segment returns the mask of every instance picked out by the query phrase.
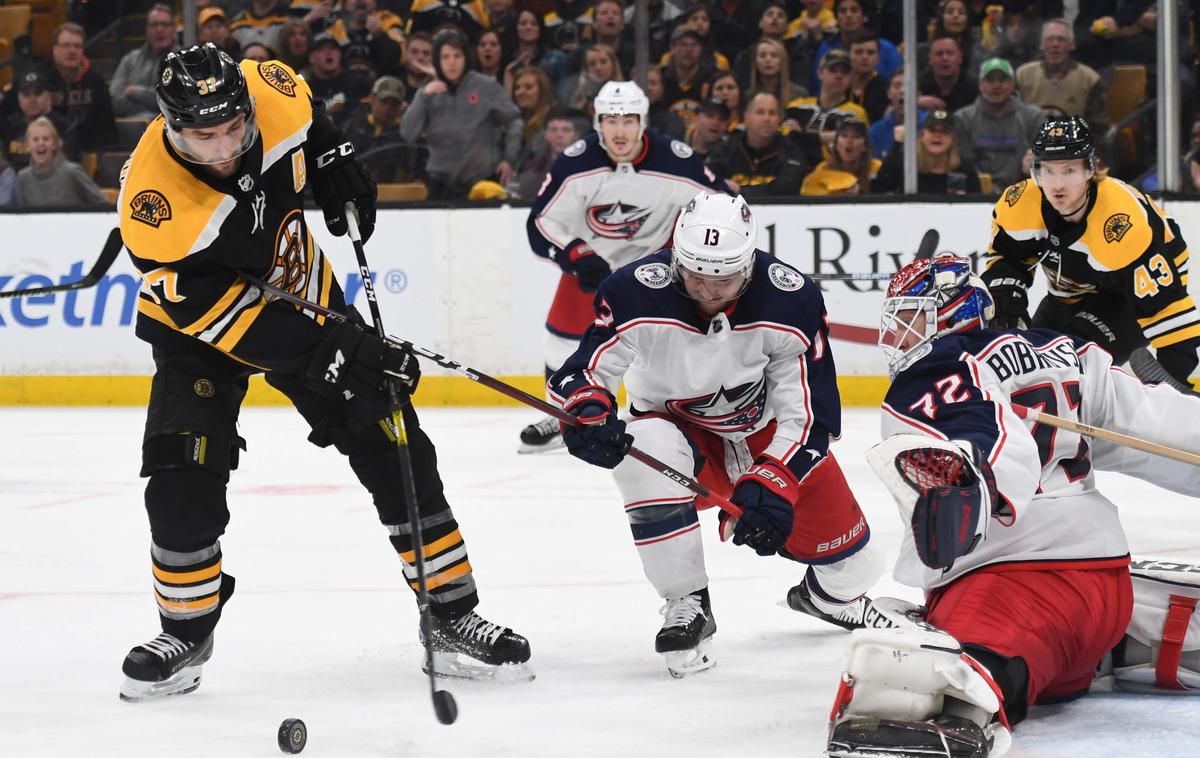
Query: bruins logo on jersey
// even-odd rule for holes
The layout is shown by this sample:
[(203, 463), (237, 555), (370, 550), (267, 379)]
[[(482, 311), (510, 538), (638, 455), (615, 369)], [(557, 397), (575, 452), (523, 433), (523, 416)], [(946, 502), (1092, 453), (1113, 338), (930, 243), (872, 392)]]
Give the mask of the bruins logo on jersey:
[(1005, 201), (1010, 207), (1014, 206), (1019, 200), (1025, 188), (1026, 182), (1022, 181), (1009, 187), (1004, 196)]
[(131, 213), (131, 218), (151, 226), (157, 228), (164, 222), (171, 219), (171, 206), (163, 194), (155, 190), (146, 190), (137, 194), (130, 203)]
[(1106, 241), (1110, 243), (1120, 242), (1123, 237), (1132, 227), (1129, 214), (1118, 213), (1110, 216), (1104, 223), (1104, 236)]
[(272, 271), (266, 280), (273, 286), (293, 294), (301, 292), (308, 282), (308, 235), (302, 212), (298, 209), (290, 212), (281, 223), (277, 232), (275, 256)]
[(268, 62), (259, 65), (259, 73), (266, 83), (286, 96), (295, 97), (297, 84), (294, 78), (280, 64), (273, 62)]

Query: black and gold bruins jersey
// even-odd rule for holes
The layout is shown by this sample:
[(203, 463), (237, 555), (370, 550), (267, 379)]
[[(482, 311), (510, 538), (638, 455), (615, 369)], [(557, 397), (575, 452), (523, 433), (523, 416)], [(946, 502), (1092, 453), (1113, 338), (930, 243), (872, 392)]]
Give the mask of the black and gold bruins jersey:
[(303, 195), (314, 156), (305, 155), (312, 143), (332, 142), (338, 134), (319, 105), (314, 106), (308, 85), (283, 63), (244, 61), (240, 64), (253, 101), (259, 136), (232, 177), (219, 178), (180, 157), (169, 145), (161, 115), (150, 124), (126, 165), (117, 204), (123, 240), (143, 281), (138, 300), (137, 336), (155, 345), (179, 340), (179, 334), (197, 339), (244, 363), (264, 370), (303, 371), (321, 336), (322, 319), (266, 295), (239, 275), (244, 272), (327, 307), (344, 310), (343, 296), (329, 264), (308, 229), (303, 212)]
[(1035, 182), (1029, 179), (1009, 187), (995, 205), (990, 243), (983, 278), (986, 283), (1010, 277), (1029, 288), (1039, 263), (1046, 276), (1050, 295), (1070, 304), (1091, 294), (1116, 294), (1130, 302), (1145, 336), (1153, 347), (1160, 348), (1188, 341), (1200, 341), (1200, 315), (1187, 291), (1189, 251), (1176, 222), (1164, 213), (1155, 202), (1134, 187), (1111, 177), (1094, 182), (1089, 191), (1088, 209), (1082, 221), (1070, 224), (1054, 211)]

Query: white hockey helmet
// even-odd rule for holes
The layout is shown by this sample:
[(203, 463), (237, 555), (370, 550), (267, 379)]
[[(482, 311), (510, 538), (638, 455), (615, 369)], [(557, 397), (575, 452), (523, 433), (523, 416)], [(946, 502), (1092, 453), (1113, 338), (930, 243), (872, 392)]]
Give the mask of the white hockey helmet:
[(637, 115), (639, 119), (638, 141), (640, 140), (645, 129), (649, 108), (649, 100), (643, 91), (636, 83), (628, 81), (609, 81), (602, 86), (593, 101), (594, 115), (593, 126), (599, 137), (601, 146), (604, 147), (603, 134), (600, 128), (601, 117), (605, 115)]
[(693, 274), (709, 277), (723, 277), (744, 273), (748, 280), (753, 265), (758, 234), (757, 223), (746, 202), (740, 195), (733, 197), (727, 195), (701, 192), (684, 207), (676, 222), (673, 239), (672, 264), (677, 269), (682, 268)]

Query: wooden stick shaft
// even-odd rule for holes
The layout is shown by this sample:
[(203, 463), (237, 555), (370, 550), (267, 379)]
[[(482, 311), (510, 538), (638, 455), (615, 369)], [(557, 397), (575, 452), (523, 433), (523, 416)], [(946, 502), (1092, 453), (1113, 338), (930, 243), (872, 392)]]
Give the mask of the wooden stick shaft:
[(1135, 437), (1104, 429), (1099, 427), (1070, 420), (1031, 408), (1014, 404), (1013, 407), (1021, 416), (1043, 424), (1121, 445), (1188, 464), (1200, 466), (1200, 455)]

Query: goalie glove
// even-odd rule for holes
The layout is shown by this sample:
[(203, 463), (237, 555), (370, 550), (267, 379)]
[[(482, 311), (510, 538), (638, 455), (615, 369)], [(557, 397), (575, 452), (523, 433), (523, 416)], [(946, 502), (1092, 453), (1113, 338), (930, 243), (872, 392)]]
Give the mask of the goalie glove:
[[(911, 528), (917, 553), (923, 564), (932, 569), (950, 569), (958, 558), (971, 552), (982, 537), (981, 514), (991, 515), (1001, 501), (990, 466), (976, 446), (969, 442), (956, 443), (917, 435), (896, 435), (873, 447), (867, 453), (868, 461), (896, 500), (902, 517)], [(963, 450), (969, 446), (969, 455)]]
[(554, 257), (556, 262), (564, 272), (577, 278), (582, 291), (586, 293), (596, 292), (601, 282), (611, 273), (611, 266), (602, 258), (585, 242), (581, 239), (575, 239), (564, 249), (557, 252)]
[(993, 317), (988, 324), (989, 328), (1000, 330), (1028, 328), (1029, 323), (1027, 287), (1024, 283), (1016, 278), (995, 278), (986, 285), (993, 299), (995, 310)]

